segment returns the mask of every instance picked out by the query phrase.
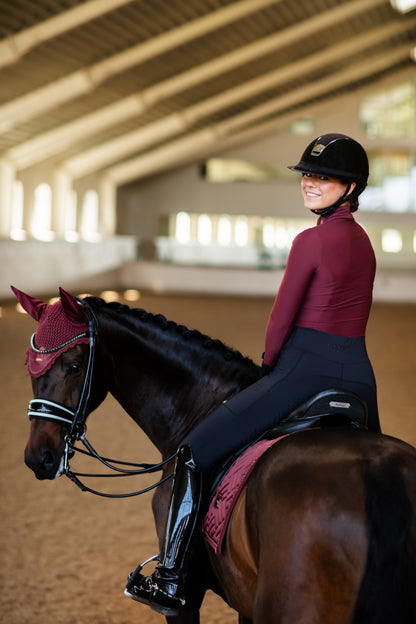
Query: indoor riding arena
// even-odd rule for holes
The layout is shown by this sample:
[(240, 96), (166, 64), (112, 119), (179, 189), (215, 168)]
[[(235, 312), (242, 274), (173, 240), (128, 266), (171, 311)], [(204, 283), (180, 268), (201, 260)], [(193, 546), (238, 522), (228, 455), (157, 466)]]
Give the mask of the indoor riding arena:
[[(110, 500), (82, 492), (65, 476), (53, 481), (38, 481), (23, 462), (23, 452), (30, 426), (25, 412), (32, 393), (24, 364), (29, 338), (35, 327), (34, 320), (16, 312), (14, 304), (6, 304), (1, 319), (1, 384), (4, 406), (1, 424), (2, 550), (3, 554), (1, 607), (2, 621), (8, 624), (126, 624), (133, 622), (151, 624), (165, 621), (163, 617), (123, 596), (127, 574), (139, 563), (157, 552), (154, 527), (150, 504), (151, 493), (123, 500)], [(416, 305), (376, 304), (371, 314), (368, 332), (368, 347), (377, 377), (382, 429), (416, 446), (416, 423), (414, 403), (414, 382), (416, 367)], [(144, 308), (221, 339), (259, 362), (263, 348), (264, 328), (272, 302), (269, 298), (174, 296), (159, 296), (144, 294), (138, 303)], [(101, 455), (145, 463), (158, 461), (158, 454), (146, 438), (112, 398), (108, 397), (88, 421), (88, 438)], [(203, 624), (236, 623), (237, 615), (218, 598), (209, 592), (202, 610)], [(141, 488), (146, 477), (127, 477), (128, 483), (116, 488), (91, 481), (105, 491), (133, 491)], [(81, 463), (77, 457), (71, 465), (77, 466)]]
[[(166, 618), (124, 596), (127, 575), (140, 563), (158, 552), (151, 502), (153, 491), (135, 497), (109, 498), (82, 491), (66, 477), (39, 481), (23, 461), (30, 425), (26, 410), (33, 395), (24, 357), (37, 323), (18, 306), (9, 285), (49, 303), (61, 287), (74, 296), (93, 295), (158, 314), (223, 342), (261, 364), (268, 316), (283, 276), (292, 241), (298, 233), (315, 225), (317, 217), (303, 206), (299, 175), (286, 168), (297, 163), (306, 145), (322, 134), (335, 132), (354, 137), (369, 154), (370, 177), (354, 218), (367, 232), (375, 252), (377, 268), (366, 340), (377, 383), (382, 432), (416, 446), (416, 3), (411, 0), (125, 0), (26, 0), (1, 4), (0, 17), (0, 385), (3, 411), (0, 418), (1, 560), (0, 624), (162, 624)], [(112, 396), (108, 397), (88, 418), (87, 438), (101, 456), (141, 464), (160, 462), (158, 451)], [(88, 486), (108, 494), (133, 492), (151, 486), (158, 474), (120, 478), (84, 477)], [(201, 609), (201, 624), (237, 624), (238, 616), (221, 598), (208, 591)], [(76, 452), (70, 468), (80, 473), (104, 472), (96, 461)], [(287, 518), (274, 518), (277, 528)]]

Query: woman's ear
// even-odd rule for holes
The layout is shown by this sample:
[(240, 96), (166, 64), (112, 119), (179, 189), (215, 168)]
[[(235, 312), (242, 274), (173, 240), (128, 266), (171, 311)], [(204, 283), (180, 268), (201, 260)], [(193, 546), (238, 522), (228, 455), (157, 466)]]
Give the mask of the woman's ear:
[(356, 187), (356, 183), (354, 182), (350, 182), (350, 189), (349, 189), (347, 197), (351, 194)]

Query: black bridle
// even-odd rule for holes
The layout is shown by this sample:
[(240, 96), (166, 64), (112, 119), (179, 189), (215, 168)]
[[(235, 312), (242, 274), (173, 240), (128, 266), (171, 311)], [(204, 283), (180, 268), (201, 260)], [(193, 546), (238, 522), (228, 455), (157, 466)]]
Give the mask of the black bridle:
[[(28, 414), (30, 420), (34, 418), (47, 420), (66, 426), (68, 430), (64, 438), (65, 444), (63, 459), (63, 473), (68, 477), (82, 490), (101, 496), (111, 498), (123, 498), (139, 495), (155, 488), (172, 477), (171, 473), (154, 484), (139, 491), (123, 494), (109, 494), (93, 490), (80, 481), (77, 477), (116, 477), (146, 474), (156, 472), (175, 457), (174, 455), (157, 464), (139, 464), (114, 460), (100, 456), (86, 438), (86, 420), (89, 413), (89, 407), (98, 335), (98, 324), (95, 314), (88, 302), (77, 298), (78, 303), (83, 306), (87, 317), (88, 331), (80, 334), (69, 341), (49, 350), (39, 350), (34, 343), (34, 333), (31, 340), (31, 347), (35, 352), (44, 354), (56, 351), (87, 335), (89, 339), (89, 351), (87, 367), (82, 390), (77, 406), (75, 410), (48, 399), (36, 398), (29, 401)], [(70, 470), (69, 461), (76, 451), (97, 459), (107, 467), (116, 472), (116, 474), (97, 474), (75, 473)], [(74, 446), (77, 440), (81, 441), (87, 450), (80, 449)], [(129, 470), (119, 466), (130, 466)]]

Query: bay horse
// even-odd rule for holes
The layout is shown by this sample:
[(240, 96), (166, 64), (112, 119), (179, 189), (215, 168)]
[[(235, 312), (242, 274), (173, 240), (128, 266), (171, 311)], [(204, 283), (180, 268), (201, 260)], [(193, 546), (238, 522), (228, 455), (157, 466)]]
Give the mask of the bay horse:
[[(221, 555), (217, 555), (202, 541), (196, 545), (190, 576), (189, 603), (180, 616), (167, 618), (168, 624), (199, 624), (199, 611), (205, 591), (211, 587), (237, 611), (240, 624), (412, 624), (416, 623), (416, 450), (403, 441), (381, 434), (338, 427), (307, 430), (289, 436), (270, 448), (259, 460), (236, 504)], [(170, 476), (174, 455), (182, 439), (221, 402), (259, 378), (259, 367), (221, 342), (145, 311), (91, 297), (79, 300), (60, 289), (60, 301), (52, 305), (61, 305), (69, 323), (88, 324), (87, 340), (61, 345), (51, 365), (42, 375), (32, 378), (34, 399), (29, 404), (31, 427), (24, 459), (38, 479), (53, 479), (63, 473), (71, 474), (68, 465), (75, 439), (82, 437), (86, 418), (110, 392), (147, 435), (165, 460), (162, 477)], [(162, 539), (170, 493), (170, 481), (162, 479), (153, 497), (152, 504), (157, 534)], [(47, 305), (13, 288), (24, 309), (38, 322)]]

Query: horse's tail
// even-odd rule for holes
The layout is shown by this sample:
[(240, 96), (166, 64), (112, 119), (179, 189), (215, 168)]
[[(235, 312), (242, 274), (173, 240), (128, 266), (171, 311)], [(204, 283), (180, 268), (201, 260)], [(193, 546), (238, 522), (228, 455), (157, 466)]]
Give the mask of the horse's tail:
[(415, 515), (407, 493), (405, 483), (397, 462), (391, 458), (369, 461), (365, 464), (366, 510), (369, 542), (366, 566), (351, 624), (416, 624), (416, 546), (414, 537), (415, 525)]

